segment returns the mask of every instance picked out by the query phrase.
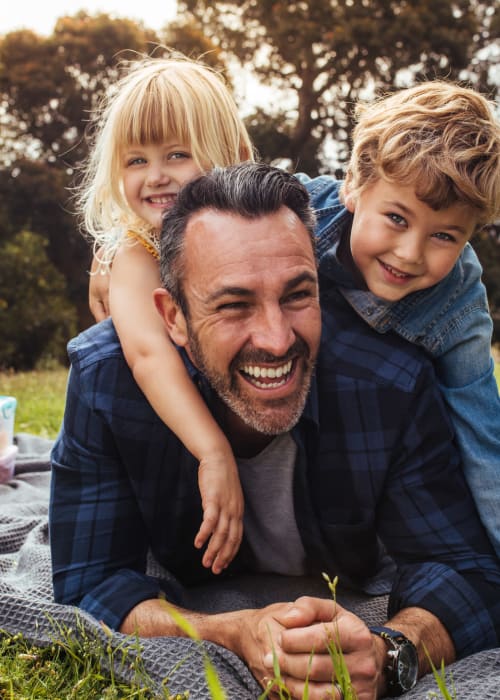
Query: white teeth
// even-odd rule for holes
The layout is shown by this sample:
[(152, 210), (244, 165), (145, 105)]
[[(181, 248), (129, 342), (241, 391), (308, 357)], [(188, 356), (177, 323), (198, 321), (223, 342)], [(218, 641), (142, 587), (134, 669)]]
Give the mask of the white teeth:
[[(276, 368), (255, 366), (247, 365), (242, 368), (243, 372), (255, 378), (272, 378), (270, 379), (279, 378), (287, 374), (291, 371), (292, 365), (292, 361), (290, 361), (285, 364)], [(275, 384), (267, 384), (261, 386), (272, 386)], [(284, 383), (281, 382), (276, 384), (278, 385)], [(260, 382), (255, 384), (260, 385)]]
[(285, 384), (287, 380), (283, 380), (279, 382), (266, 383), (262, 383), (258, 381), (254, 381), (253, 384), (259, 388), (267, 389), (272, 388), (276, 388), (281, 386)]
[(385, 268), (389, 271), (395, 276), (399, 278), (405, 278), (409, 275), (407, 273), (403, 273), (398, 271), (389, 265), (388, 265), (384, 263)]
[(172, 197), (165, 196), (163, 197), (150, 197), (149, 199), (151, 203), (156, 204), (165, 204), (169, 203), (172, 199)]

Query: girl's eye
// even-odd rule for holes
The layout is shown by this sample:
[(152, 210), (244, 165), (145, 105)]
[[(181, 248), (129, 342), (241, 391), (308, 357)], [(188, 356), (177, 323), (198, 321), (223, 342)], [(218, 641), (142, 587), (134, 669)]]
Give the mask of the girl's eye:
[(174, 152), (169, 155), (169, 159), (173, 160), (182, 159), (187, 159), (191, 157), (189, 153), (183, 152)]
[(406, 225), (406, 220), (401, 215), (394, 213), (391, 213), (387, 214), (388, 218), (394, 223), (399, 226), (403, 226)]
[(126, 162), (127, 166), (132, 166), (146, 163), (146, 159), (142, 157), (131, 157), (133, 158), (129, 158)]

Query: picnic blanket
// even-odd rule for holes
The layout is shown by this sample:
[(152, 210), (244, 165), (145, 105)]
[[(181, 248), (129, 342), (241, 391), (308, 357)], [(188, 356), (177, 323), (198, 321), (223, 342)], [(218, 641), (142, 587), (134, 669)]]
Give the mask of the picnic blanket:
[[(53, 603), (47, 518), (50, 481), (50, 441), (27, 434), (17, 434), (16, 439), (19, 450), (14, 477), (9, 483), (0, 485), (0, 628), (10, 633), (21, 632), (28, 641), (42, 645), (50, 644), (62, 634), (61, 630), (71, 628), (76, 638), (93, 638), (117, 650), (129, 643), (130, 659), (140, 654), (144, 669), (154, 686), (159, 690), (165, 677), (171, 694), (189, 692), (189, 698), (196, 700), (211, 700), (204, 673), (204, 653), (208, 655), (217, 672), (229, 700), (256, 700), (263, 691), (246, 666), (235, 654), (216, 644), (181, 638), (156, 638), (132, 640), (118, 633), (108, 634), (95, 619), (74, 607)], [(307, 594), (330, 597), (325, 582), (308, 578), (265, 575), (248, 575), (190, 589), (186, 592), (192, 609), (210, 612), (256, 607), (279, 601), (292, 600), (300, 595)], [(493, 649), (464, 659), (448, 667), (453, 679), (457, 700), (500, 700), (500, 649)], [(339, 590), (338, 602), (362, 617), (369, 624), (382, 624), (385, 619), (387, 599), (383, 596), (367, 597)], [(439, 695), (433, 676), (428, 675), (419, 682), (416, 688), (405, 696), (409, 700), (428, 700)], [(121, 655), (117, 653), (114, 671), (117, 678), (128, 681), (133, 678), (132, 664), (120, 664)], [(161, 568), (152, 560), (148, 571), (153, 575), (162, 575)]]

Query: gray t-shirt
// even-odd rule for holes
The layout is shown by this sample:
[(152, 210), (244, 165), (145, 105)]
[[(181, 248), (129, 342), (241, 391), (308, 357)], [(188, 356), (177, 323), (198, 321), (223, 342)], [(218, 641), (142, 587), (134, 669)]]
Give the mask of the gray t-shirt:
[(293, 477), (297, 447), (289, 432), (276, 437), (262, 452), (250, 459), (237, 459), (241, 483), (245, 498), (244, 530), (246, 538), (257, 562), (257, 571), (276, 573), (286, 575), (304, 575), (306, 555), (296, 523), (293, 499)]

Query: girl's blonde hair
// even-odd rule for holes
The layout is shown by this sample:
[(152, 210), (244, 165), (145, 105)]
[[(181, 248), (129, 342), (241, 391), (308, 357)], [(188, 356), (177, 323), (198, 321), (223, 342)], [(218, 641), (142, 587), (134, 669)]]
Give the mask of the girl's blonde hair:
[(201, 62), (189, 59), (181, 54), (171, 52), (167, 58), (146, 57), (124, 64), (130, 69), (103, 98), (91, 122), (93, 129), (92, 145), (77, 192), (77, 204), (85, 230), (94, 240), (95, 249), (103, 248), (101, 259), (109, 262), (127, 227), (142, 226), (128, 206), (122, 190), (121, 175), (123, 153), (131, 145), (161, 144), (175, 141), (189, 146), (192, 157), (201, 170), (208, 170), (215, 166), (225, 166), (253, 159), (253, 147), (230, 92), (219, 74)]
[(437, 80), (425, 82), (365, 105), (359, 105), (357, 112), (357, 123), (353, 132), (353, 146), (346, 177), (350, 189), (355, 195), (381, 177), (393, 182), (415, 186), (417, 197), (435, 210), (446, 208), (459, 201), (475, 209), (477, 213), (479, 227), (492, 222), (500, 215), (500, 124), (496, 117), (494, 105), (476, 91), (445, 81)]

